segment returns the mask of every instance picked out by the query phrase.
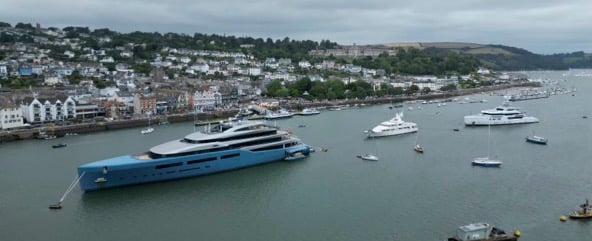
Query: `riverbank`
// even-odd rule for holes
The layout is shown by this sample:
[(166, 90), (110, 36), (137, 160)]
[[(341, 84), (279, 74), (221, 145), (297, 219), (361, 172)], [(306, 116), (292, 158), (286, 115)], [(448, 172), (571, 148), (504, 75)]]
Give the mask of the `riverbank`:
[[(326, 107), (347, 105), (351, 106), (364, 104), (369, 105), (406, 102), (404, 101), (424, 100), (443, 99), (485, 92), (490, 92), (519, 87), (539, 87), (540, 83), (530, 82), (525, 83), (520, 83), (490, 86), (480, 88), (459, 90), (446, 92), (412, 96), (401, 96), (380, 98), (343, 100), (316, 102), (303, 102), (297, 101), (284, 103), (281, 107), (292, 110), (297, 110), (308, 107)], [(52, 125), (39, 128), (13, 130), (0, 132), (0, 142), (12, 141), (41, 138), (41, 132), (52, 136), (61, 137), (74, 133), (79, 134), (130, 128), (144, 127), (148, 125), (148, 119), (143, 118), (141, 119), (121, 120), (74, 124), (62, 126), (58, 126)], [(192, 121), (196, 124), (205, 124), (233, 117), (238, 113), (238, 110), (222, 110), (224, 111), (206, 112), (195, 114), (190, 113), (182, 114), (173, 114), (159, 119), (171, 123)], [(160, 123), (158, 118), (154, 118), (151, 123)]]

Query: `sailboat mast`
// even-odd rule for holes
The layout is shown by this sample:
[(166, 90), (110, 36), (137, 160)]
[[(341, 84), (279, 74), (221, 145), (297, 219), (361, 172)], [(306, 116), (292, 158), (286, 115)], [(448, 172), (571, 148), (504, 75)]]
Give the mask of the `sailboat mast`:
[(491, 143), (490, 139), (491, 129), (491, 125), (488, 125), (488, 145), (487, 158), (489, 158), (490, 154), (490, 141)]

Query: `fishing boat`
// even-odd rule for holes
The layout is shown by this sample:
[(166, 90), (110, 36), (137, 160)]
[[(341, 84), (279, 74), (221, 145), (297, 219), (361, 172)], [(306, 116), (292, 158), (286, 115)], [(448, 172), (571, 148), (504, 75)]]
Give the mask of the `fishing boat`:
[(569, 216), (572, 219), (588, 219), (592, 218), (592, 205), (591, 207), (589, 203), (587, 198), (584, 204), (579, 205), (578, 209), (577, 210), (570, 213)]
[(532, 143), (544, 145), (546, 145), (548, 140), (545, 138), (540, 136), (532, 135), (533, 136), (528, 136), (526, 137), (526, 141)]
[(487, 223), (482, 222), (478, 223), (474, 223), (462, 226), (457, 229), (456, 235), (447, 239), (449, 241), (511, 241), (517, 241), (520, 235), (520, 231), (515, 231), (514, 234), (507, 234), (504, 230), (494, 227)]

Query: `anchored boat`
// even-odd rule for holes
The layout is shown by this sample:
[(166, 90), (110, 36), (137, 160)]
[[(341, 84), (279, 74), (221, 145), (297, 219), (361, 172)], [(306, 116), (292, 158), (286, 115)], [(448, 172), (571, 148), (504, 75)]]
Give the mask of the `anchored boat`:
[(225, 123), (219, 128), (212, 128), (210, 132), (205, 133), (199, 132), (192, 133), (181, 139), (168, 142), (154, 147), (143, 153), (121, 156), (93, 162), (79, 166), (78, 170), (80, 186), (84, 191), (90, 191), (129, 185), (169, 180), (209, 174), (283, 160), (295, 160), (303, 158), (310, 154), (311, 148), (289, 133), (263, 122), (247, 121), (238, 121), (231, 123)]
[(512, 241), (516, 241), (520, 235), (520, 231), (515, 231), (514, 234), (508, 234), (502, 230), (492, 226), (487, 223), (481, 222), (479, 223), (475, 223), (462, 226), (457, 229), (456, 235), (447, 239), (449, 241)]

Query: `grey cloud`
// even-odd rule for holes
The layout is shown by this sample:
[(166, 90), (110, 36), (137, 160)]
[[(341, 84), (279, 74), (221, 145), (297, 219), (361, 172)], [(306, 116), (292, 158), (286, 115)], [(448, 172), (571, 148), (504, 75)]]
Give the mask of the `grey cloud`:
[(370, 44), (394, 42), (431, 41), (456, 41), (501, 44), (523, 48), (539, 53), (582, 51), (592, 52), (589, 24), (592, 20), (592, 14), (587, 13), (586, 9), (592, 9), (592, 2), (580, 0), (553, 1), (549, 0), (459, 0), (455, 1), (423, 0), (410, 1), (394, 0), (339, 1), (335, 0), (260, 0), (249, 1), (229, 0), (205, 1), (183, 0), (134, 0), (128, 1), (102, 0), (84, 0), (80, 1), (60, 0), (52, 1), (22, 0), (17, 4), (5, 4), (0, 10), (1, 21), (41, 23), (45, 26), (88, 26), (92, 28), (107, 28), (124, 32), (135, 31), (182, 32), (190, 34), (197, 32), (243, 36), (318, 40), (327, 39), (343, 44)]

